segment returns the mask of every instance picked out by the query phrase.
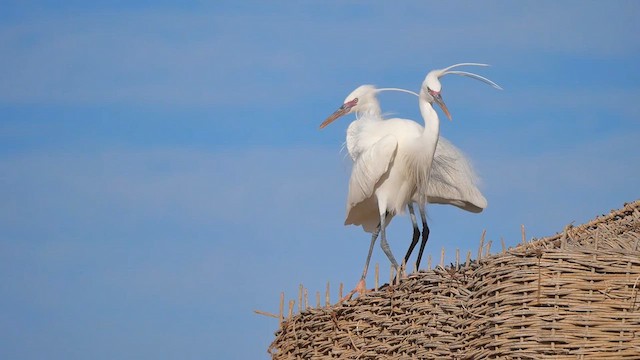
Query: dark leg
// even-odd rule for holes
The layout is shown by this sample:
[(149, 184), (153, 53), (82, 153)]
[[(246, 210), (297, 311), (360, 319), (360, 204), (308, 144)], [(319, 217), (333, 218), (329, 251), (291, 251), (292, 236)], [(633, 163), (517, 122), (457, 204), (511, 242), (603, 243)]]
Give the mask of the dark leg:
[(413, 206), (413, 202), (408, 205), (409, 212), (413, 227), (413, 234), (412, 241), (408, 250), (404, 258), (404, 263), (407, 265), (411, 254), (415, 247), (419, 239), (420, 235), (420, 231), (418, 227)]
[(422, 240), (420, 247), (419, 252), (417, 259), (416, 266), (419, 270), (419, 266), (422, 256), (422, 255), (428, 239), (430, 231), (428, 226), (427, 224), (426, 215), (423, 207), (421, 205), (419, 209), (422, 220), (423, 225)]

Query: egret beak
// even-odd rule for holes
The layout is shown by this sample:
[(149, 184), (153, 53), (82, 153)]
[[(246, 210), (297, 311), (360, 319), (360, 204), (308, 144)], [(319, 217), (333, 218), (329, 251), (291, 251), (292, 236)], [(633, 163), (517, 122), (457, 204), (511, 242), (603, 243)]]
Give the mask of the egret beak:
[(343, 104), (342, 106), (331, 115), (320, 125), (320, 129), (322, 129), (340, 117), (350, 112), (353, 107), (357, 104), (358, 100), (357, 98), (353, 100)]
[(322, 129), (340, 117), (346, 114), (349, 110), (348, 108), (347, 108), (343, 105), (331, 115), (320, 125), (320, 129)]
[(432, 94), (434, 97), (435, 101), (441, 108), (449, 120), (452, 121), (452, 118), (445, 103), (444, 102), (440, 94), (439, 93), (437, 94)]

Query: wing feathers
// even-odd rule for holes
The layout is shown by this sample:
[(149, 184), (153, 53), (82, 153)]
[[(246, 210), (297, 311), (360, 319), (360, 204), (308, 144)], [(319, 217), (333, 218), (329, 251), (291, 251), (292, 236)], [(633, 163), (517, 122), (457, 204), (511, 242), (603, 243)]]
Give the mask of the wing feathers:
[(487, 205), (486, 199), (477, 187), (478, 179), (469, 161), (461, 151), (445, 138), (440, 137), (436, 149), (427, 190), (427, 203), (450, 204), (471, 212), (481, 212)]

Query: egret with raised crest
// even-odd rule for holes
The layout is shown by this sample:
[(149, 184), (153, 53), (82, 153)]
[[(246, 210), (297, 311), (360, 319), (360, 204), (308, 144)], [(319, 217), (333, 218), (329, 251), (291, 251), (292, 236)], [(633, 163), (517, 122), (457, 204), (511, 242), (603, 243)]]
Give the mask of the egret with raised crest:
[[(372, 233), (370, 246), (362, 277), (354, 291), (364, 292), (366, 275), (374, 245), (379, 233), (381, 238), (381, 247), (394, 267), (399, 270), (398, 264), (393, 255), (387, 242), (385, 229), (392, 216), (403, 211), (412, 201), (417, 201), (422, 208), (428, 201), (429, 183), (431, 169), (439, 138), (439, 119), (432, 103), (438, 104), (449, 119), (450, 114), (442, 98), (439, 78), (447, 74), (454, 74), (468, 76), (481, 80), (499, 88), (496, 84), (479, 75), (452, 69), (464, 65), (483, 65), (481, 64), (456, 64), (445, 69), (431, 71), (426, 77), (421, 88), (419, 99), (420, 110), (425, 122), (424, 128), (414, 121), (405, 119), (390, 119), (382, 121), (379, 104), (375, 96), (377, 92), (392, 89), (377, 89), (371, 86), (361, 86), (348, 96), (342, 106), (321, 124), (321, 129), (343, 115), (355, 112), (357, 120), (351, 123), (347, 132), (347, 148), (354, 162), (349, 187), (346, 224), (362, 225), (366, 232)], [(447, 176), (433, 176), (442, 179)], [(413, 247), (417, 241), (414, 235)], [(447, 140), (444, 144), (451, 145)]]

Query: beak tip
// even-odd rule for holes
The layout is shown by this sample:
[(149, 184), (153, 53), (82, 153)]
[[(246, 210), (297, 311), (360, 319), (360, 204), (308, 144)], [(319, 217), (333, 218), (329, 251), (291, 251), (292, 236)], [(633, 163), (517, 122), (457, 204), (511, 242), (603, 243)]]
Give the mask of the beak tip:
[(327, 126), (334, 121), (343, 115), (344, 115), (344, 111), (340, 110), (339, 110), (327, 118), (324, 122), (320, 124), (320, 129), (322, 129)]

